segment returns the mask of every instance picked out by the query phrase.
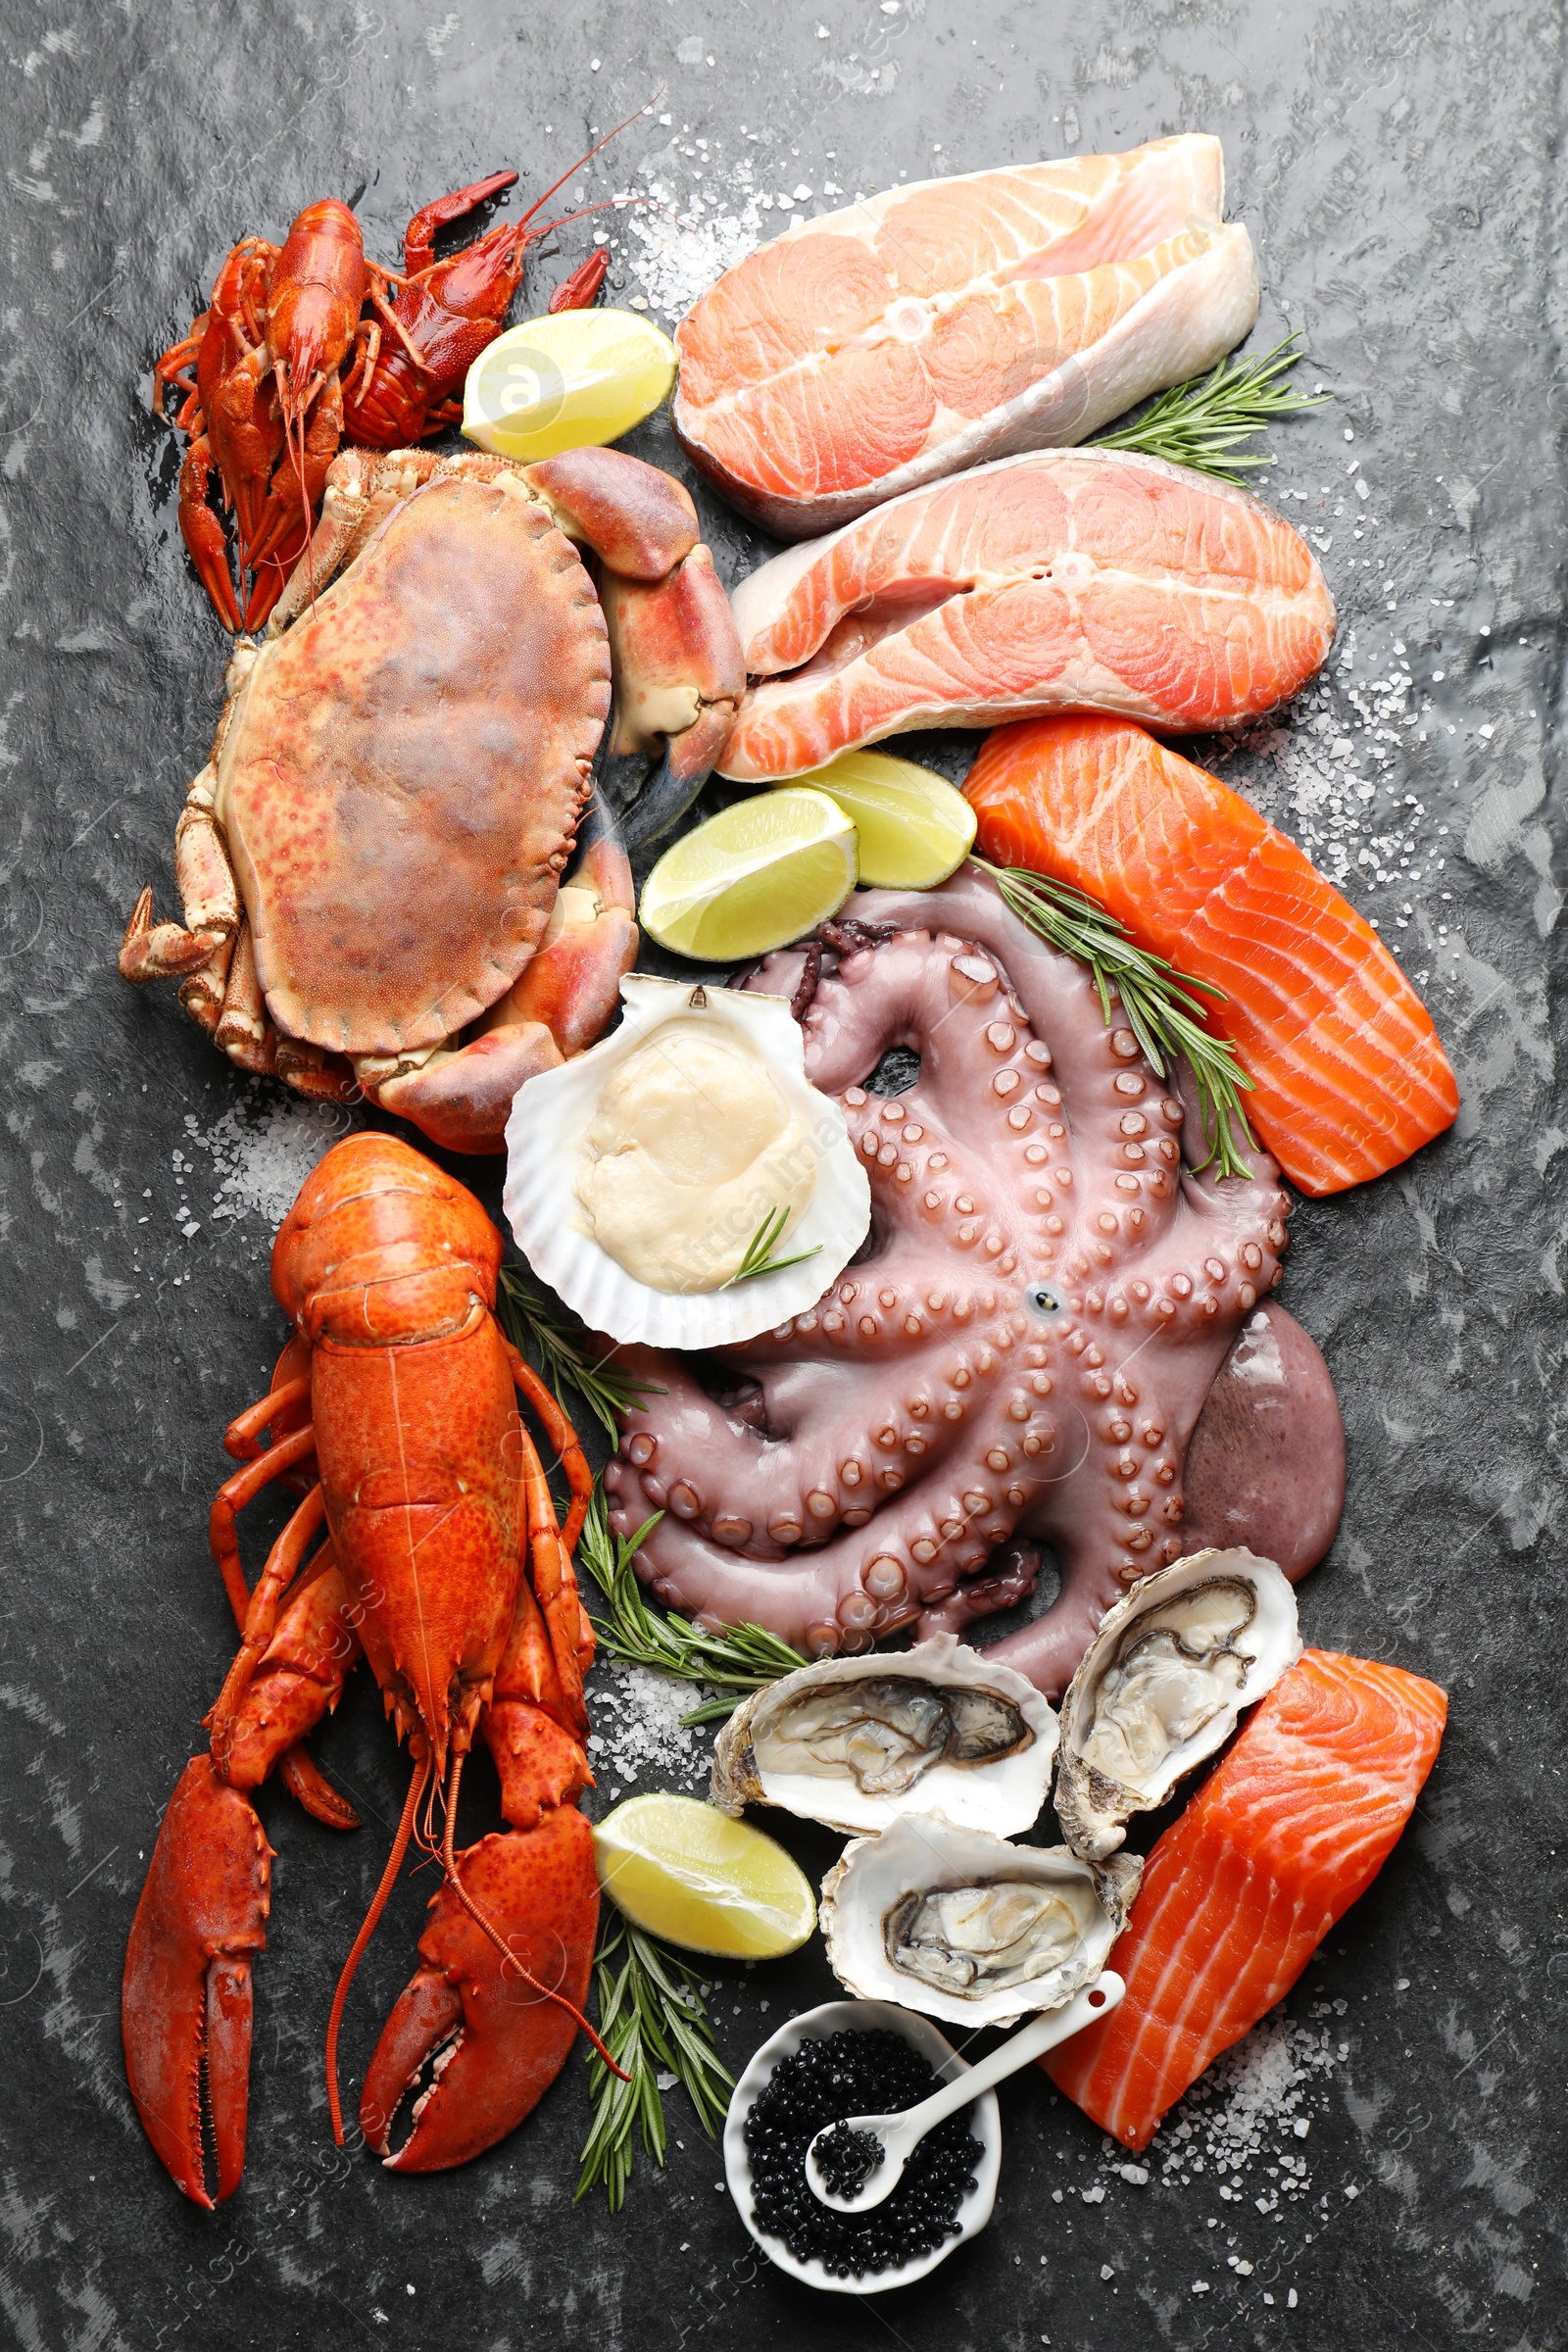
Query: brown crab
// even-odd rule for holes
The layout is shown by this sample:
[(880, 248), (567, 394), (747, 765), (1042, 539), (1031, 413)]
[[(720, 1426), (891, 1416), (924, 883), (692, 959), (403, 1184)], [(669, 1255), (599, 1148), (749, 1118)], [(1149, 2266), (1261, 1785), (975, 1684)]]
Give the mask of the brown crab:
[[(591, 782), (614, 684), (613, 754), (667, 749), (635, 812), (646, 839), (688, 804), (724, 745), (745, 679), (738, 638), (687, 492), (669, 476), (620, 452), (588, 448), (528, 466), (488, 455), (348, 451), (330, 466), (320, 527), (283, 593), (265, 640), (235, 650), (211, 759), (189, 788), (174, 843), (183, 924), (152, 922), (152, 889), (142, 891), (119, 951), (124, 978), (179, 977), (182, 1004), (243, 1069), (275, 1073), (303, 1094), (339, 1100), (363, 1093), (454, 1151), (499, 1151), (511, 1101), (525, 1078), (593, 1043), (609, 1018), (638, 947), (626, 852)], [(583, 852), (569, 883), (559, 883), (574, 847)]]

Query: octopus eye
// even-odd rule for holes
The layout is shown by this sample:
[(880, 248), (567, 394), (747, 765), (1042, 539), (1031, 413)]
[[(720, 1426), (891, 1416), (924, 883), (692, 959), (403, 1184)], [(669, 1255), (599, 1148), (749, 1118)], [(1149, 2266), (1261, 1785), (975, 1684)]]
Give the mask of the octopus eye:
[(1052, 1289), (1044, 1285), (1037, 1285), (1029, 1292), (1029, 1303), (1039, 1312), (1049, 1314), (1060, 1312), (1062, 1301)]

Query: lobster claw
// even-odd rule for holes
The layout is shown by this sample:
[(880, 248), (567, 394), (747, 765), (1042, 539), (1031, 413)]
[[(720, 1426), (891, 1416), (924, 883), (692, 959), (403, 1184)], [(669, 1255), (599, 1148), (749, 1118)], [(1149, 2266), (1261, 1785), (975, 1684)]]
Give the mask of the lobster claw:
[[(564, 2066), (577, 2028), (567, 2011), (510, 1968), (448, 1885), (432, 1899), (430, 1923), (417, 1947), (424, 1964), (399, 1995), (366, 2076), (360, 2121), (368, 2141), (393, 2171), (425, 2173), (462, 2164), (506, 2136), (536, 2105)], [(523, 1971), (580, 2010), (587, 1994), (599, 1912), (591, 1826), (573, 1806), (546, 1812), (532, 1833), (488, 1836), (457, 1858), (464, 1890), (505, 1938)], [(411, 2133), (397, 2152), (387, 2152), (395, 2112), (428, 2064), (431, 2078), (415, 2104)]]
[(244, 2162), (252, 2009), (250, 1954), (265, 1948), (271, 1854), (259, 1818), (245, 1794), (219, 1779), (209, 1755), (188, 1762), (167, 1808), (129, 1938), (122, 1987), (122, 2036), (131, 2094), (154, 2149), (180, 2189), (196, 2203), (211, 2210), (203, 2154), (201, 2087), (204, 2070), (218, 2172), (217, 2202), (228, 2197), (239, 2184)]

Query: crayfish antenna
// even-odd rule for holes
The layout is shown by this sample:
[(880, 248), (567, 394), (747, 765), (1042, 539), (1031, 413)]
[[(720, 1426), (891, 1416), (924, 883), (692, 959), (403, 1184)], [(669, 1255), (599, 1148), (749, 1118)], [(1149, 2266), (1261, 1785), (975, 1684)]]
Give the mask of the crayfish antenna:
[[(650, 112), (663, 94), (667, 85), (662, 83), (651, 99), (614, 126), (592, 146), (550, 187), (545, 190), (519, 219), (517, 225), (521, 227), (594, 157), (642, 116)], [(573, 219), (583, 216), (569, 215), (563, 218)]]

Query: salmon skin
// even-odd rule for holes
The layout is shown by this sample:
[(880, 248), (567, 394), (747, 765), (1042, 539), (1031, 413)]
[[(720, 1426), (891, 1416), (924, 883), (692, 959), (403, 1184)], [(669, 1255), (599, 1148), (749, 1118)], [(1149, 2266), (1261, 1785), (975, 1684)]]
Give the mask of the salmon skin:
[(1152, 1851), (1125, 1933), (1106, 1962), (1126, 1980), (1127, 1995), (1112, 2016), (1077, 2034), (1042, 2061), (1055, 2084), (1103, 2130), (1132, 2150), (1145, 2149), (1166, 2112), (1221, 2051), (1235, 2043), (1289, 1990), (1327, 1933), (1369, 1885), (1397, 1841), (1436, 1757), (1446, 1716), (1446, 1694), (1434, 1684), (1393, 1666), (1309, 1649), (1261, 1702), (1231, 1751)]
[(1298, 849), (1237, 794), (1137, 727), (1103, 717), (1044, 719), (997, 730), (984, 745), (964, 788), (978, 814), (978, 846), (995, 863), (1025, 866), (1080, 888), (1108, 907), (1143, 946), (1226, 995), (1209, 1012), (1212, 1029), (1230, 1038), (1254, 1088), (1245, 1102), (1250, 1120), (1290, 1178), (1308, 1195), (1325, 1196), (1385, 1173), (1448, 1127), (1458, 1111), (1458, 1088), (1430, 1016), (1387, 946)]
[(1223, 224), (1224, 163), (1217, 137), (1184, 134), (1117, 155), (1071, 158), (904, 186), (793, 230), (725, 272), (676, 330), (682, 369), (672, 416), (686, 451), (730, 501), (785, 540), (832, 529), (889, 497), (976, 464), (1022, 451), (1074, 445), (1150, 394), (1206, 370), (1250, 331), (1259, 307), (1255, 263), (1246, 227)]
[(784, 552), (743, 581), (731, 600), (754, 685), (745, 698), (719, 768), (729, 778), (768, 781), (814, 767), (844, 751), (915, 726), (972, 726), (1065, 710), (1116, 712), (1176, 731), (1239, 727), (1297, 692), (1319, 668), (1334, 638), (1335, 609), (1318, 564), (1299, 533), (1245, 492), (1152, 458), (1117, 452), (1053, 451), (1005, 460), (893, 501), (833, 535)]

